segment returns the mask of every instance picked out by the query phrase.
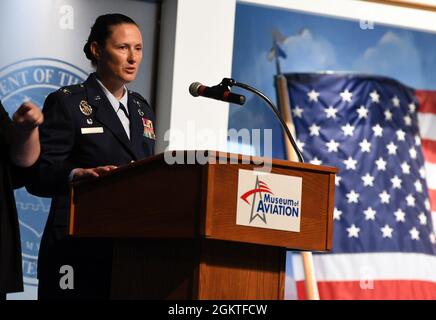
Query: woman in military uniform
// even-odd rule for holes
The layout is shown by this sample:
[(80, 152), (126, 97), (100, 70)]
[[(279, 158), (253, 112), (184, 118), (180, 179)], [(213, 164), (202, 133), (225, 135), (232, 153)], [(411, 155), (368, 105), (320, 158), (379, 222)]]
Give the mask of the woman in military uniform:
[[(41, 141), (41, 155), (36, 168), (33, 181), (27, 188), (34, 194), (53, 198), (51, 208), (41, 243), (38, 265), (38, 274), (39, 282), (38, 299), (106, 299), (110, 297), (112, 246), (110, 240), (80, 239), (72, 239), (67, 236), (69, 202), (68, 197), (68, 186), (71, 181), (88, 177), (97, 177), (115, 168), (152, 155), (154, 148), (154, 114), (146, 100), (140, 95), (127, 89), (126, 85), (135, 79), (142, 59), (142, 39), (140, 30), (134, 21), (128, 17), (120, 14), (107, 14), (97, 18), (92, 28), (87, 42), (84, 47), (84, 53), (97, 70), (82, 84), (62, 88), (47, 97), (43, 110), (45, 121), (40, 129)], [(62, 266), (69, 266), (73, 272), (73, 284), (63, 279)]]

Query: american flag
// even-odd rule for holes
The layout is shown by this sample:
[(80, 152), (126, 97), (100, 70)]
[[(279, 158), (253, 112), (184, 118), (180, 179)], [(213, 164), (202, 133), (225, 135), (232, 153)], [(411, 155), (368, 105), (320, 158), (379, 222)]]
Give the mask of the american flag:
[[(433, 146), (432, 151), (428, 151), (430, 162), (436, 163), (434, 147), (436, 138), (435, 129), (432, 143), (421, 139), (418, 123), (422, 106), (414, 90), (392, 79), (383, 77), (339, 74), (287, 74), (287, 79), (293, 119), (298, 142), (307, 162), (338, 167), (340, 171), (336, 181), (332, 253), (314, 255), (315, 272), (321, 299), (436, 299), (436, 243), (426, 178), (426, 166), (421, 146)], [(299, 255), (293, 255), (294, 274), (299, 298), (304, 298), (304, 276)], [(432, 119), (427, 122), (436, 121), (436, 108), (432, 108)]]

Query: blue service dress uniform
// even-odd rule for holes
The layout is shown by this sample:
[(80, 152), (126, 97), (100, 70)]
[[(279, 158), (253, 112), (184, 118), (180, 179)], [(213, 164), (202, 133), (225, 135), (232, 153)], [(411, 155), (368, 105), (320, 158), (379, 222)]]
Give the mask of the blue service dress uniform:
[[(75, 168), (90, 168), (107, 165), (121, 166), (153, 155), (155, 142), (154, 129), (155, 118), (152, 110), (145, 99), (137, 93), (128, 91), (128, 107), (130, 122), (130, 140), (127, 135), (120, 120), (96, 79), (96, 74), (91, 74), (83, 84), (65, 87), (49, 95), (45, 102), (43, 110), (45, 120), (40, 129), (41, 155), (33, 171), (32, 182), (27, 187), (30, 192), (39, 196), (52, 197), (52, 202), (48, 219), (42, 238), (38, 262), (38, 276), (39, 282), (38, 295), (40, 299), (106, 299), (110, 297), (110, 289), (112, 254), (112, 242), (107, 239), (75, 239), (67, 236), (69, 205), (68, 190), (70, 173)], [(59, 269), (65, 265), (72, 266), (74, 273), (74, 289), (61, 289), (59, 282), (62, 276)]]

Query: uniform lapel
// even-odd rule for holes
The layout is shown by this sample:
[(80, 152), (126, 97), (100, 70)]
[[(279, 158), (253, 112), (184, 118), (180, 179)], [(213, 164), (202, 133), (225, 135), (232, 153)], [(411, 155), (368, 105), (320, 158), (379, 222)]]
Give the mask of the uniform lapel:
[(88, 103), (95, 109), (95, 113), (94, 117), (105, 126), (107, 130), (111, 131), (116, 138), (127, 151), (136, 159), (136, 153), (132, 150), (130, 142), (122, 124), (115, 111), (98, 83), (95, 79), (95, 74), (92, 74), (85, 83), (85, 86), (87, 90), (87, 95)]
[(134, 147), (134, 151), (138, 159), (143, 157), (143, 151), (142, 142), (143, 138), (144, 126), (142, 121), (142, 117), (139, 113), (138, 109), (140, 109), (137, 99), (129, 93), (128, 98), (128, 106), (130, 118), (130, 136), (132, 144)]

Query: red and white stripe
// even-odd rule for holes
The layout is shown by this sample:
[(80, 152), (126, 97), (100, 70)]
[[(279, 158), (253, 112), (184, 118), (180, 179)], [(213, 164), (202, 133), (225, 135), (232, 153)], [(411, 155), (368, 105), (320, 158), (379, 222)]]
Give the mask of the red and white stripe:
[(418, 119), (422, 143), (422, 147), (424, 155), (427, 178), (427, 184), (429, 189), (429, 193), (432, 215), (433, 225), (436, 231), (436, 91), (417, 91), (417, 97), (420, 104), (418, 115)]
[[(413, 253), (357, 253), (355, 254), (324, 254), (313, 255), (315, 270), (320, 298), (321, 300), (339, 299), (343, 300), (348, 299), (387, 299), (391, 300), (404, 299), (421, 299), (436, 300), (436, 256)], [(296, 282), (296, 291), (299, 299), (306, 299), (303, 266), (300, 254), (293, 253), (291, 258), (294, 268), (293, 272)]]

